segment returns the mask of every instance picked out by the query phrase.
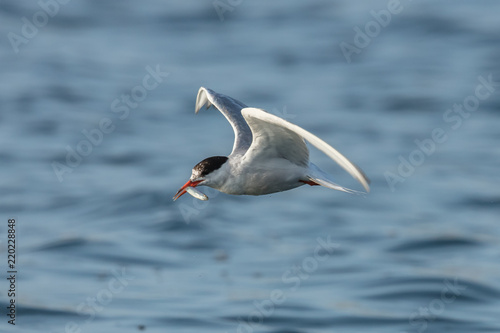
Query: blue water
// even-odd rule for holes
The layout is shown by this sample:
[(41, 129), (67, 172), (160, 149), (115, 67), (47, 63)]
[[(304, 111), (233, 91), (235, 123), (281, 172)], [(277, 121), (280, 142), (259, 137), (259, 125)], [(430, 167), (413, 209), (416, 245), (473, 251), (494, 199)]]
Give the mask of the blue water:
[[(0, 174), (0, 240), (1, 244), (0, 331), (45, 332), (500, 332), (500, 175), (500, 87), (487, 81), (500, 81), (499, 1), (349, 1), (175, 1), (71, 1), (56, 6), (51, 1), (46, 15), (35, 1), (0, 1)], [(363, 168), (373, 181), (370, 195), (357, 196), (309, 186), (261, 197), (232, 196), (201, 188), (211, 199), (203, 203), (187, 195), (175, 202), (170, 199), (189, 176), (191, 167), (206, 157), (229, 154), (234, 134), (224, 118), (214, 109), (194, 115), (194, 103), (199, 86), (205, 86), (281, 116), (318, 135)], [(15, 217), (17, 246), (16, 325), (8, 325), (7, 220)], [(357, 185), (320, 153), (312, 150), (313, 161), (330, 172), (345, 186)]]

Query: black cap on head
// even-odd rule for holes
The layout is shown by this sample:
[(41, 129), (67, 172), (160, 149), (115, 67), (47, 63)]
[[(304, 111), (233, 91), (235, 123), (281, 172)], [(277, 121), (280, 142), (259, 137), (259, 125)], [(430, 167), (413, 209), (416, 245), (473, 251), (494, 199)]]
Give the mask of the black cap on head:
[(213, 156), (215, 157), (210, 157), (205, 159), (194, 166), (193, 170), (193, 174), (196, 178), (200, 177), (204, 177), (214, 171), (220, 168), (228, 159), (228, 157), (222, 156)]

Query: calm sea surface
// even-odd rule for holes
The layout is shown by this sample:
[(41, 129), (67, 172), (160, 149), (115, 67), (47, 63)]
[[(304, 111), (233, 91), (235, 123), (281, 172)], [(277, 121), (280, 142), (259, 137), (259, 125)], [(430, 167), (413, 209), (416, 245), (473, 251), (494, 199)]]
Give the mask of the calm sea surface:
[[(0, 277), (0, 332), (410, 332), (500, 332), (500, 84), (500, 26), (498, 1), (245, 1), (32, 1), (0, 0)], [(171, 198), (189, 176), (192, 167), (207, 156), (230, 154), (234, 136), (228, 122), (214, 109), (194, 115), (195, 94), (201, 85), (236, 98), (248, 105), (263, 108), (317, 134), (364, 169), (373, 182), (370, 195), (357, 196), (309, 186), (263, 197), (231, 196), (201, 187), (211, 200), (202, 203), (187, 195), (173, 203)], [(16, 219), (15, 296), (9, 296), (8, 219)], [(314, 149), (311, 159), (348, 187), (357, 184)], [(16, 307), (15, 326), (8, 323), (7, 307), (14, 298)]]

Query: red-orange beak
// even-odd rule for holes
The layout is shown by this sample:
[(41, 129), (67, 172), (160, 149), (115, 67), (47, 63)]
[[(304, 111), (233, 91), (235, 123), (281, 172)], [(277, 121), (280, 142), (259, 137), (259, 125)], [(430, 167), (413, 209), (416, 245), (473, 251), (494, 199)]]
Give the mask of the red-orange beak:
[(173, 198), (174, 202), (176, 200), (186, 193), (186, 188), (189, 187), (195, 187), (203, 180), (196, 181), (192, 181), (190, 180), (187, 182), (181, 187)]

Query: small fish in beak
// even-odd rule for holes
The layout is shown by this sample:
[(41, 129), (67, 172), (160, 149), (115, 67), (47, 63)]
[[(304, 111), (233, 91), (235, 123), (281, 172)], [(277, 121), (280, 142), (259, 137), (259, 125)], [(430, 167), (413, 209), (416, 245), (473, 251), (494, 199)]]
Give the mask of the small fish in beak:
[(205, 201), (209, 199), (208, 196), (201, 192), (196, 189), (197, 188), (191, 187), (187, 187), (186, 189), (187, 193), (188, 193), (195, 198), (200, 200)]

